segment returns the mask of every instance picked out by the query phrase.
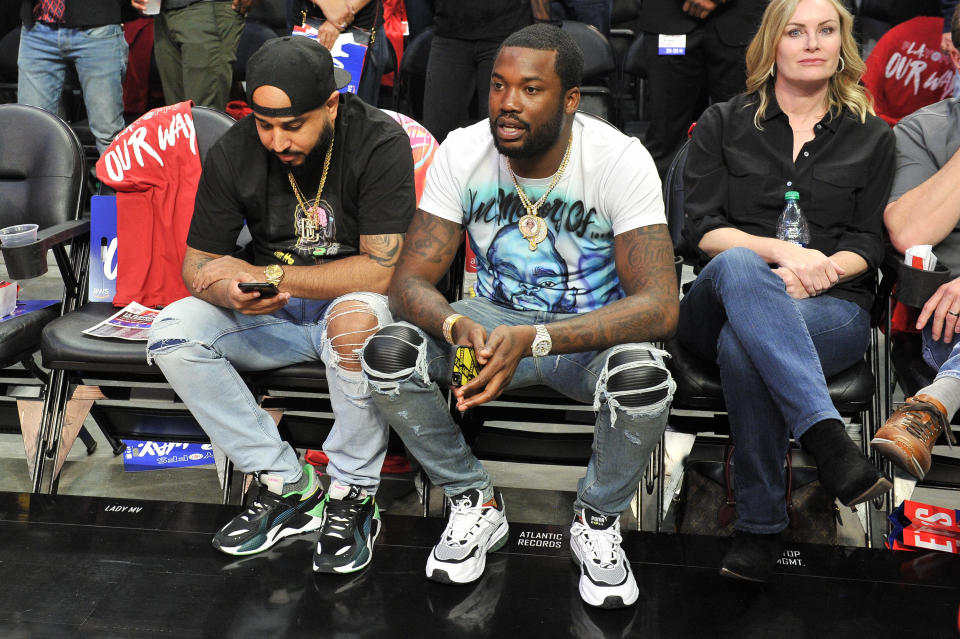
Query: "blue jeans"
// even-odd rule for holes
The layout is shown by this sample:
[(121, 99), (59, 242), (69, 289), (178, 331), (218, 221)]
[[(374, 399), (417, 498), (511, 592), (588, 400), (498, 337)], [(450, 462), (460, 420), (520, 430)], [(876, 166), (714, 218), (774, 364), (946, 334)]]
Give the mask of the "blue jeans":
[(90, 29), (55, 28), (37, 22), (33, 27), (22, 26), (18, 62), (19, 73), (17, 102), (42, 108), (53, 113), (58, 113), (66, 72), (69, 65), (74, 65), (78, 74), (91, 131), (95, 138), (98, 151), (102, 154), (115, 136), (124, 128), (122, 92), (122, 84), (127, 64), (128, 48), (120, 24), (107, 25)]
[(736, 448), (734, 453), (737, 529), (755, 533), (776, 533), (789, 525), (784, 498), (786, 491), (784, 461), (791, 435), (797, 440), (813, 425), (826, 419), (841, 419), (829, 396), (825, 376), (836, 374), (862, 360), (869, 341), (869, 314), (857, 304), (825, 295), (799, 300), (789, 297), (783, 282), (755, 252), (740, 247), (721, 252), (705, 266), (681, 302), (677, 338), (689, 350), (719, 365), (725, 402)]
[(338, 368), (338, 354), (332, 350), (326, 329), (332, 311), (341, 302), (355, 300), (365, 303), (382, 327), (392, 320), (384, 296), (371, 293), (354, 293), (329, 302), (292, 298), (286, 307), (273, 314), (246, 316), (190, 296), (165, 307), (155, 320), (147, 346), (148, 359), (155, 363), (215, 445), (221, 448), (242, 472), (269, 472), (282, 475), (289, 484), (299, 479), (302, 470), (294, 449), (282, 439), (272, 418), (255, 400), (239, 372), (268, 370), (320, 358), (326, 365), (326, 375), (335, 421), (323, 447), (330, 460), (327, 471), (331, 478), (376, 492), (387, 444), (388, 426), (371, 404), (363, 374)]
[[(665, 369), (662, 352), (647, 344), (625, 344), (600, 352), (584, 352), (522, 359), (507, 389), (543, 384), (577, 401), (591, 403), (598, 412), (594, 433), (593, 452), (584, 478), (580, 479), (575, 508), (587, 507), (607, 515), (619, 515), (629, 504), (651, 455), (665, 428), (669, 405), (675, 386)], [(365, 353), (363, 364), (371, 386), (373, 401), (423, 467), (433, 483), (443, 487), (446, 495), (453, 496), (470, 489), (486, 490), (491, 484), (489, 476), (467, 445), (459, 428), (454, 422), (437, 381), (449, 384), (451, 347), (413, 327), (423, 339), (416, 365), (395, 375), (388, 381), (376, 381), (379, 372), (372, 369)], [(665, 396), (659, 402), (639, 407), (625, 406), (627, 393), (608, 390), (608, 379), (616, 373), (615, 367), (607, 367), (608, 356), (626, 350), (636, 350), (652, 356), (649, 363), (635, 363), (640, 367), (647, 365), (662, 371), (665, 380), (657, 389)], [(453, 307), (491, 331), (499, 325), (544, 324), (565, 319), (571, 315), (536, 311), (518, 311), (499, 306), (482, 297), (453, 303)], [(379, 337), (369, 339), (367, 349)]]
[(922, 331), (923, 354), (924, 361), (938, 371), (936, 378), (949, 377), (960, 379), (960, 337), (955, 335), (952, 342), (948, 344), (941, 340), (937, 341), (932, 339), (931, 319)]

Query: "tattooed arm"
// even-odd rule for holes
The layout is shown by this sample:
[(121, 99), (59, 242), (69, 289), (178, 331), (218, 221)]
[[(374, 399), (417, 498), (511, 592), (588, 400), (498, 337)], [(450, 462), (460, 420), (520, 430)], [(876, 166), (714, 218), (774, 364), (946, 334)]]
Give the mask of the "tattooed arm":
[[(279, 287), (282, 294), (273, 299), (286, 300), (293, 296), (310, 299), (331, 299), (354, 291), (386, 292), (403, 243), (403, 234), (384, 234), (380, 235), (360, 235), (358, 255), (314, 266), (284, 266), (284, 276)], [(236, 297), (239, 292), (236, 282), (265, 281), (264, 268), (233, 257), (202, 252), (187, 246), (182, 273), (185, 283), (192, 294), (214, 304), (230, 308), (237, 308), (237, 302), (260, 296), (254, 292), (241, 299)], [(278, 305), (272, 305), (271, 310), (262, 312), (272, 312)], [(265, 306), (261, 303), (255, 310)]]
[[(671, 241), (665, 225), (652, 225), (628, 231), (614, 237), (614, 252), (618, 276), (627, 296), (596, 310), (546, 326), (553, 344), (551, 354), (600, 350), (622, 343), (663, 340), (674, 334), (678, 315), (678, 289)], [(531, 355), (531, 347), (536, 332), (532, 325), (520, 326), (499, 326), (491, 332), (483, 347), (477, 350), (478, 360), (485, 365), (479, 375), (469, 383), (454, 390), (458, 409), (465, 410), (496, 398), (508, 384), (521, 358)], [(459, 330), (461, 321), (454, 327)]]
[[(458, 224), (418, 209), (408, 229), (405, 243), (389, 291), (390, 309), (396, 316), (415, 324), (434, 336), (443, 339), (441, 328), (445, 318), (455, 312), (441, 293), (436, 289), (436, 284), (449, 270), (463, 237), (462, 227)], [(465, 321), (461, 320), (456, 327)]]

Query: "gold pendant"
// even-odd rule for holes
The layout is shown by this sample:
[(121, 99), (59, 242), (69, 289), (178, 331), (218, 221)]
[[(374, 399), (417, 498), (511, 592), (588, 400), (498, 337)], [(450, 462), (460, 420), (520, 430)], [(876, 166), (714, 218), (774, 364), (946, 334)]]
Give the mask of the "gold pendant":
[(545, 220), (534, 214), (528, 213), (520, 218), (518, 222), (518, 227), (522, 235), (529, 243), (529, 251), (535, 251), (538, 244), (545, 240), (547, 236), (547, 225)]

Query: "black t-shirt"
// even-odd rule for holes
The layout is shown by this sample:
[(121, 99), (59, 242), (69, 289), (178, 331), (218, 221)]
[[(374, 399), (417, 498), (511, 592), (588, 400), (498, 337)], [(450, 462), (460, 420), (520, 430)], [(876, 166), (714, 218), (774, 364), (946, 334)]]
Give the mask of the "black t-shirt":
[(436, 34), (445, 37), (468, 40), (499, 40), (533, 22), (530, 0), (436, 0), (434, 18)]
[(741, 94), (726, 102), (710, 106), (700, 118), (694, 131), (684, 171), (686, 226), (684, 230), (694, 247), (711, 230), (730, 226), (760, 237), (774, 237), (786, 190), (799, 191), (799, 203), (810, 227), (810, 247), (828, 255), (842, 250), (857, 253), (869, 264), (866, 273), (830, 288), (825, 294), (854, 302), (869, 311), (872, 302), (876, 270), (883, 258), (883, 215), (895, 167), (895, 143), (892, 131), (881, 118), (869, 114), (862, 125), (847, 109), (831, 119), (829, 114), (814, 126), (815, 138), (804, 145), (795, 162), (792, 157), (794, 131), (774, 98), (768, 106), (759, 131), (754, 124), (755, 98)]
[[(197, 250), (222, 255), (231, 253), (245, 221), (251, 233), (255, 264), (312, 265), (321, 261), (357, 255), (360, 235), (405, 233), (416, 206), (412, 156), (408, 137), (395, 120), (351, 94), (342, 94), (335, 124), (334, 148), (322, 198), (328, 218), (325, 230), (318, 233), (321, 239), (297, 249), (298, 203), (289, 181), (287, 168), (260, 143), (253, 115), (235, 124), (209, 151), (203, 163), (187, 245)], [(294, 176), (305, 198), (312, 203), (320, 183), (326, 148), (313, 151), (302, 166), (293, 168)]]

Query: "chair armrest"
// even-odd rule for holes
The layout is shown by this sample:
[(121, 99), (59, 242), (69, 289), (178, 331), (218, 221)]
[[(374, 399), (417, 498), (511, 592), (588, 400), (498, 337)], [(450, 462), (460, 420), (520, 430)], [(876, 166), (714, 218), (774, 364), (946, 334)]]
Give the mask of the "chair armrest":
[(47, 272), (47, 250), (80, 236), (89, 234), (90, 226), (90, 219), (80, 219), (66, 222), (43, 229), (38, 232), (37, 239), (31, 243), (13, 247), (2, 247), (2, 253), (9, 276), (14, 280), (23, 280), (41, 276)]

